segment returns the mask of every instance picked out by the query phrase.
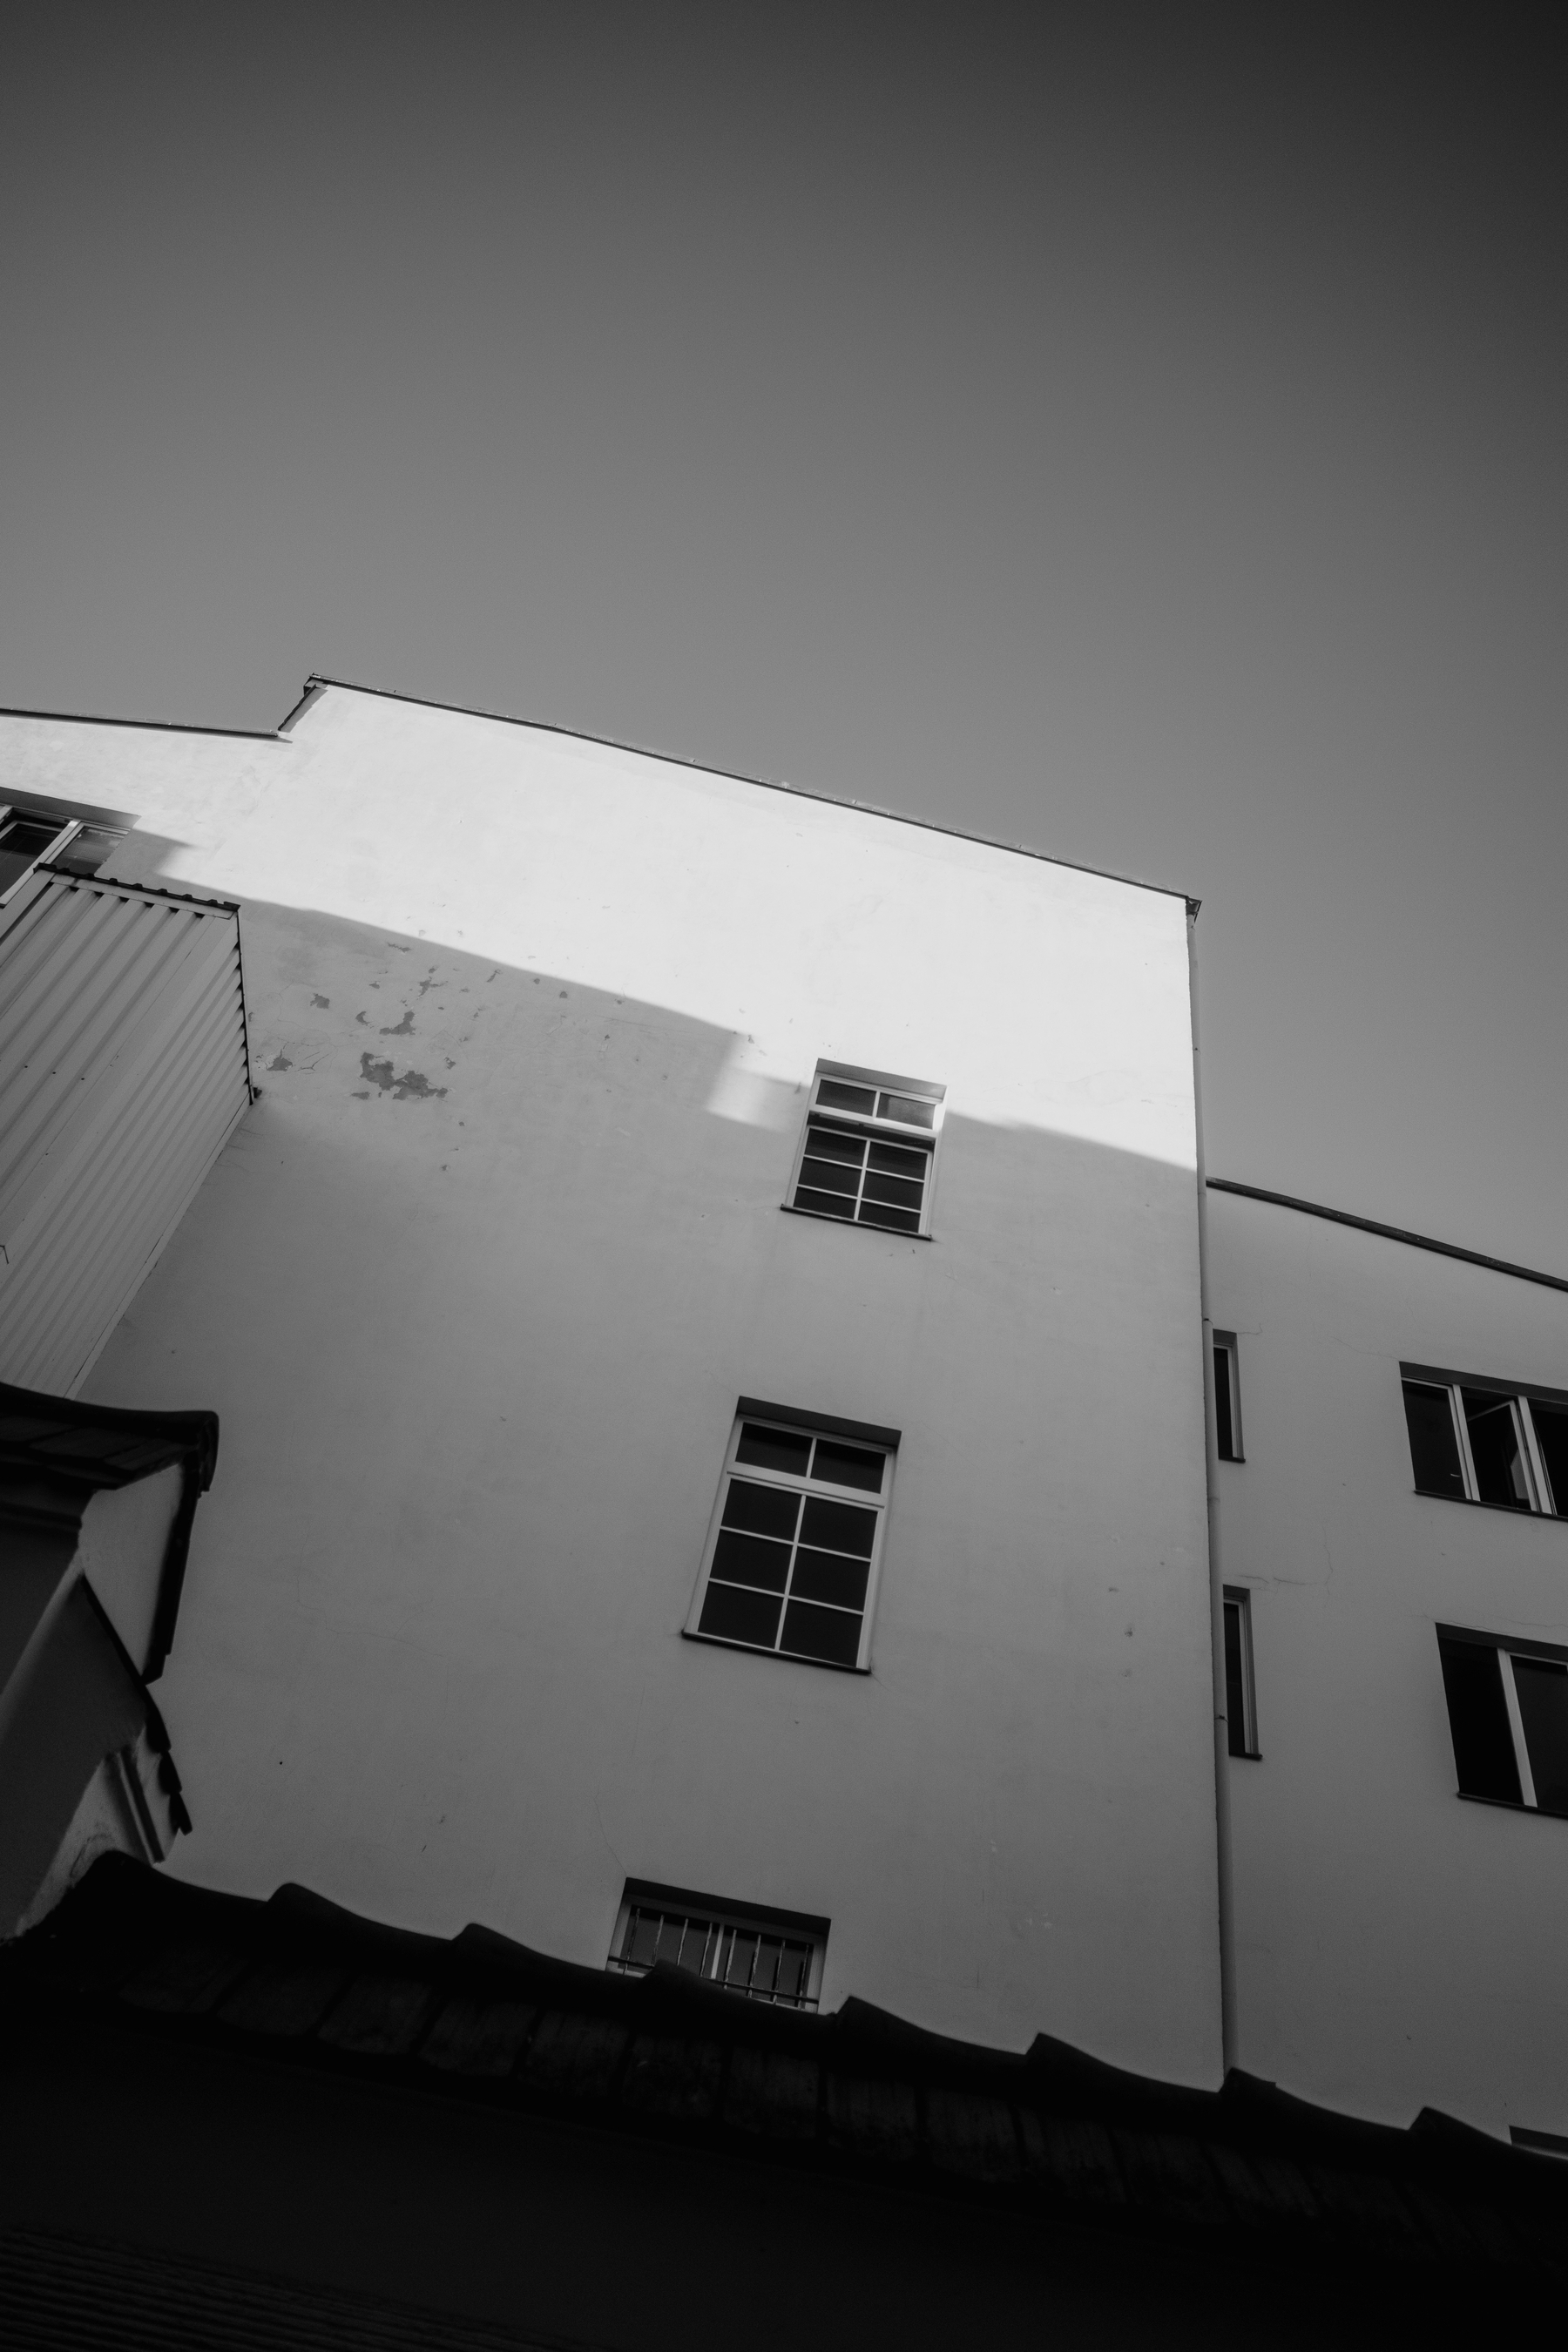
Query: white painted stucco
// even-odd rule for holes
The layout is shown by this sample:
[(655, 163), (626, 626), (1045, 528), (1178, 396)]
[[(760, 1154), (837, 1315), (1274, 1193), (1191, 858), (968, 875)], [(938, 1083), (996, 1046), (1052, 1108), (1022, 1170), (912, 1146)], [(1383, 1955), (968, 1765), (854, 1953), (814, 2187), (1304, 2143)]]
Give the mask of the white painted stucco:
[(1308, 2097), (1402, 2125), (1428, 2105), (1499, 2133), (1512, 2124), (1568, 2134), (1568, 2034), (1557, 1971), (1568, 1939), (1568, 1821), (1459, 1799), (1435, 1628), (1438, 1622), (1568, 1643), (1568, 1523), (1415, 1494), (1399, 1370), (1401, 1361), (1568, 1389), (1568, 1295), (1263, 1202), (1209, 1193), (1210, 1297), (1215, 1324), (1237, 1332), (1246, 1463), (1219, 1465), (1218, 1553), (1225, 1583), (1250, 1590), (1261, 1760), (1229, 1759), (1240, 2064)]
[[(173, 1866), (249, 1892), (291, 1878), (374, 1915), (449, 1934), (470, 1916), (544, 1948), (598, 1965), (628, 1874), (829, 1916), (825, 2002), (854, 1993), (945, 2032), (1017, 2047), (1043, 2029), (1131, 2067), (1209, 2083), (1220, 2069), (1215, 1832), (1187, 909), (1178, 898), (854, 810), (533, 729), (329, 688), (279, 742), (12, 719), (0, 727), (14, 786), (135, 811), (138, 827), (110, 871), (240, 899), (254, 1072), (263, 1089), (89, 1382), (115, 1403), (216, 1407), (223, 1426), (218, 1477), (199, 1515), (176, 1647), (160, 1690), (196, 1825)], [(868, 1679), (696, 1644), (681, 1638), (736, 1400), (742, 1392), (903, 1431)], [(948, 1092), (930, 1244), (780, 1213), (808, 1083), (819, 1056), (944, 1082)]]

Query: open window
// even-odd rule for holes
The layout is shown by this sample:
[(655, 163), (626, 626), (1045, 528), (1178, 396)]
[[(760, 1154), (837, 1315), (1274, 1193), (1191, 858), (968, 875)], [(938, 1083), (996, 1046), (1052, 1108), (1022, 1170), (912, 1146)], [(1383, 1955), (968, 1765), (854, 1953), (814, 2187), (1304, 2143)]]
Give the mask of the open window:
[(818, 1062), (785, 1207), (801, 1213), (916, 1236), (929, 1235), (933, 1172), (945, 1087), (932, 1083), (829, 1062)]
[(1568, 1648), (1439, 1625), (1437, 1637), (1460, 1795), (1568, 1817)]
[(1568, 1517), (1568, 1394), (1407, 1364), (1400, 1368), (1415, 1491), (1527, 1514)]

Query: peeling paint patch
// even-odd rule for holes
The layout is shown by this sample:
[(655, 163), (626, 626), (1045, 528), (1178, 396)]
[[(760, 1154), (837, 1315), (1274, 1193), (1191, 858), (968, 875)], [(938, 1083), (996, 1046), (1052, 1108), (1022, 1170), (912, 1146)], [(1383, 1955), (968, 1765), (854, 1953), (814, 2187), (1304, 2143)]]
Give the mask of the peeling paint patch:
[(279, 1050), (276, 1057), (265, 1066), (270, 1071), (280, 1072), (291, 1068), (294, 1064)]
[(386, 940), (385, 945), (395, 951), (407, 953), (412, 951), (408, 944)]
[(318, 993), (313, 993), (311, 1000), (312, 1007), (321, 1009), (330, 1009), (330, 1000), (327, 996)]
[(370, 1099), (370, 1089), (357, 1089), (353, 1091), (353, 1098), (366, 1100)]
[(403, 1017), (397, 1024), (380, 1029), (379, 1034), (384, 1036), (408, 1035), (414, 1034), (414, 1018), (411, 1009), (405, 1009)]
[(355, 1021), (362, 1025), (368, 1025), (368, 1020), (366, 1013), (362, 1010), (355, 1014)]
[(361, 1055), (361, 1075), (384, 1092), (391, 1091), (395, 1100), (444, 1097), (447, 1089), (432, 1087), (424, 1074), (410, 1070), (395, 1076), (392, 1060), (388, 1058), (376, 1059), (367, 1051)]

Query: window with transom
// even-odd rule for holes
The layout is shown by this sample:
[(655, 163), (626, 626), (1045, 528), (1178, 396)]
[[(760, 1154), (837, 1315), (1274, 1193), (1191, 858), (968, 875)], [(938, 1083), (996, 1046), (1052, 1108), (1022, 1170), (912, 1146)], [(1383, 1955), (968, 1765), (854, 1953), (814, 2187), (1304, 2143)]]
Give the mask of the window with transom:
[(931, 1181), (944, 1087), (926, 1082), (821, 1061), (817, 1066), (787, 1206), (798, 1212), (914, 1235), (929, 1234)]
[(614, 1932), (608, 1966), (616, 1972), (643, 1975), (659, 1963), (678, 1967), (703, 1979), (751, 1999), (800, 2010), (817, 2007), (828, 1921), (763, 1907), (744, 1909), (679, 1890), (634, 1881), (627, 1884)]
[(837, 1421), (814, 1421), (783, 1409), (742, 1399), (687, 1633), (699, 1638), (848, 1670), (865, 1670), (899, 1433)]

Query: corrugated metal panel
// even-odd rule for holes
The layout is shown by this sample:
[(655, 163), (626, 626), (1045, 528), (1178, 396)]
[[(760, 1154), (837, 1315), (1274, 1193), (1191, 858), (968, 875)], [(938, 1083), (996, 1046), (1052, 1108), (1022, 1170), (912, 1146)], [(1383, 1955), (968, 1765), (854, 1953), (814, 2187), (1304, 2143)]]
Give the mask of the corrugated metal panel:
[(75, 1392), (250, 1099), (237, 910), (135, 887), (48, 874), (36, 876), (0, 915), (0, 1379), (67, 1395)]

